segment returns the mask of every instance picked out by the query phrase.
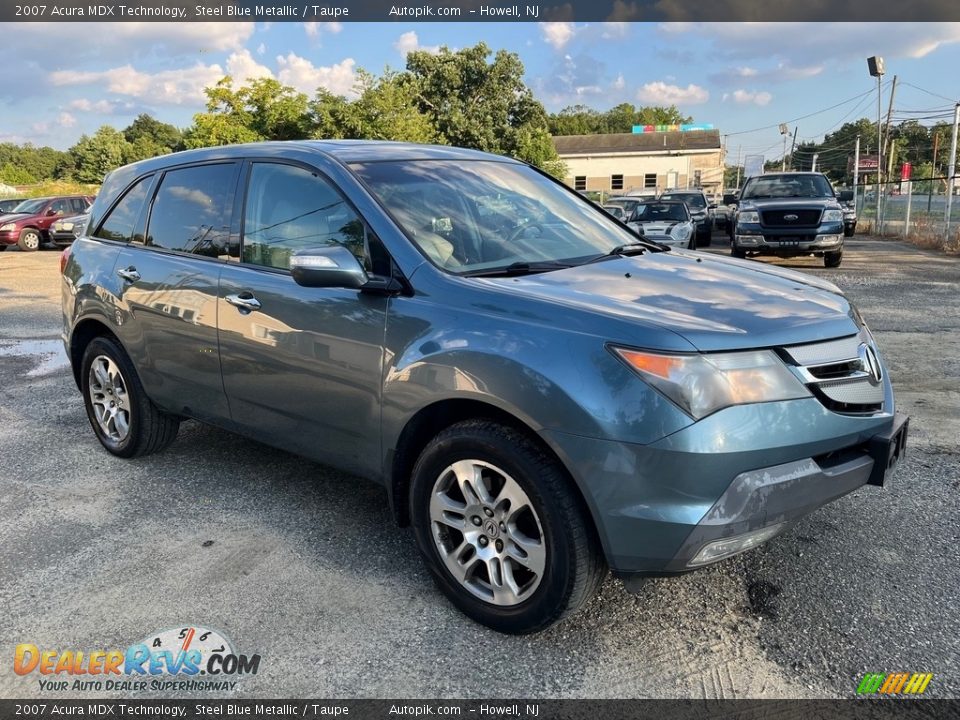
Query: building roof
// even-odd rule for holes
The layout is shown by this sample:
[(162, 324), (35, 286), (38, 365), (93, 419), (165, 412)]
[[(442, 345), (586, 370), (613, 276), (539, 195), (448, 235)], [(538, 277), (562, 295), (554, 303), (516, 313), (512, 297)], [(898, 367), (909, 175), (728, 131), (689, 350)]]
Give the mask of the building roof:
[(692, 150), (719, 150), (721, 146), (719, 130), (704, 130), (704, 131), (604, 134), (559, 136), (554, 136), (553, 141), (559, 156), (587, 154), (620, 153), (632, 153)]

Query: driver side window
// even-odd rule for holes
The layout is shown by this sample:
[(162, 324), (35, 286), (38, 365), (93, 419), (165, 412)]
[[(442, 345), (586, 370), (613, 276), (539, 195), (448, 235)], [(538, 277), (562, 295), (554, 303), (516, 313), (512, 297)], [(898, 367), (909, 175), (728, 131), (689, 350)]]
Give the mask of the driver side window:
[(371, 253), (371, 244), (376, 242), (363, 221), (333, 186), (318, 174), (297, 166), (275, 163), (257, 162), (252, 165), (247, 191), (241, 256), (244, 263), (288, 270), (291, 256), (300, 250), (338, 244), (348, 248), (367, 271), (384, 275), (380, 253), (376, 249)]

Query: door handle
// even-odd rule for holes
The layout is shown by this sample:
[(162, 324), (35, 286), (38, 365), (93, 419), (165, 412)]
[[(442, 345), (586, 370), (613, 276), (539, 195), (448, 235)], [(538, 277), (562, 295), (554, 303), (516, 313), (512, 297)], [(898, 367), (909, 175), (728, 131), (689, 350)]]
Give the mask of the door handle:
[(129, 265), (129, 267), (116, 270), (118, 276), (129, 283), (133, 283), (141, 279), (141, 276), (135, 267)]
[(250, 292), (243, 292), (243, 293), (225, 296), (226, 302), (238, 308), (242, 311), (249, 312), (261, 309), (261, 304)]

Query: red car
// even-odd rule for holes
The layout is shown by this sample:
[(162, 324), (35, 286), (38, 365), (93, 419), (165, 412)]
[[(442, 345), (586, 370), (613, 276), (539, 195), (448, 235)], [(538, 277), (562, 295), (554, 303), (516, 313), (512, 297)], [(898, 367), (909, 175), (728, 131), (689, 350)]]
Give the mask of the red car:
[(5, 250), (7, 246), (16, 244), (23, 251), (35, 251), (45, 242), (50, 241), (50, 227), (58, 218), (85, 213), (94, 200), (93, 196), (76, 195), (25, 200), (10, 212), (0, 216), (0, 250)]

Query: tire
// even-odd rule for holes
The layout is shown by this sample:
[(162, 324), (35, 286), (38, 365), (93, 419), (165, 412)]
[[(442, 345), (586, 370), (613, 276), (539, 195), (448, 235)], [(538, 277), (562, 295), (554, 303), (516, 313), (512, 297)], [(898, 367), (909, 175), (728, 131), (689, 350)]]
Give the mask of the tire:
[(824, 266), (830, 268), (840, 267), (842, 260), (842, 251), (837, 252), (830, 252), (824, 253)]
[(36, 251), (40, 248), (42, 241), (41, 232), (35, 228), (24, 228), (20, 233), (17, 245), (21, 251), (30, 252)]
[(81, 387), (88, 418), (98, 439), (107, 451), (119, 457), (129, 458), (147, 455), (160, 451), (169, 446), (176, 437), (181, 420), (158, 409), (147, 396), (132, 363), (125, 352), (114, 339), (98, 336), (86, 347), (81, 364)]
[(590, 517), (565, 472), (558, 462), (519, 431), (487, 420), (468, 420), (454, 425), (437, 435), (424, 450), (414, 466), (410, 491), (411, 520), (418, 547), (437, 585), (456, 607), (474, 620), (502, 633), (520, 634), (538, 632), (576, 612), (595, 594), (607, 570)]
[(698, 247), (707, 247), (711, 245), (712, 235), (712, 231), (709, 230), (703, 233), (697, 233), (697, 239), (696, 239)]
[(845, 226), (844, 229), (844, 233), (843, 233), (845, 237), (852, 237), (855, 233), (855, 225), (850, 226)]
[(738, 248), (735, 244), (731, 244), (731, 256), (737, 258), (742, 259), (746, 259), (746, 251)]
[(691, 237), (688, 243), (688, 250), (697, 250), (698, 246), (698, 241), (696, 232), (691, 234)]

